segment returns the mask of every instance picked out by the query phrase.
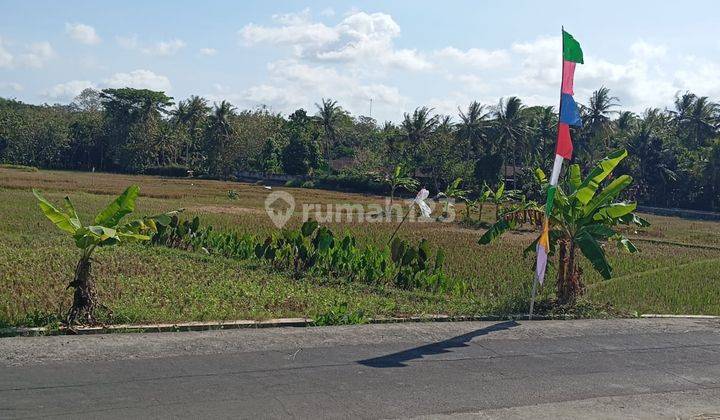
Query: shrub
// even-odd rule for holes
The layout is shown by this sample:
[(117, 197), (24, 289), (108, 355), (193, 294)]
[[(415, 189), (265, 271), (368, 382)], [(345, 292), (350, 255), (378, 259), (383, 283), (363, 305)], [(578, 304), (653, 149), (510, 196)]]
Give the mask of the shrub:
[(145, 174), (152, 175), (168, 177), (188, 177), (190, 169), (186, 166), (178, 165), (168, 165), (166, 166), (152, 166), (145, 169), (144, 172)]
[(37, 172), (39, 168), (32, 166), (21, 165), (13, 164), (0, 164), (0, 168), (17, 170), (27, 172)]

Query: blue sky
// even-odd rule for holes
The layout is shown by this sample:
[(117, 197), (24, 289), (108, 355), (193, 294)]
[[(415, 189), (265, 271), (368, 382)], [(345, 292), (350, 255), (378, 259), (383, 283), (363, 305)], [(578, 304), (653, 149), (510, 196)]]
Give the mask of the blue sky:
[(397, 120), (417, 106), (429, 105), (441, 113), (453, 114), (473, 100), (494, 105), (502, 96), (519, 95), (527, 104), (557, 104), (560, 72), (560, 28), (561, 24), (581, 42), (587, 62), (576, 70), (576, 98), (584, 103), (591, 91), (605, 84), (627, 108), (640, 112), (649, 106), (669, 107), (675, 92), (688, 90), (720, 99), (720, 3), (709, 1), (659, 2), (651, 1), (556, 2), (402, 1), (331, 2), (263, 1), (133, 1), (113, 2), (85, 1), (0, 1), (0, 95), (34, 103), (67, 103), (85, 87), (99, 88), (125, 86), (163, 90), (178, 100), (197, 93), (215, 102), (226, 98), (242, 109), (265, 105), (284, 114), (300, 107), (314, 111), (314, 103), (330, 96), (353, 113), (368, 115), (373, 100), (372, 116), (380, 120)]

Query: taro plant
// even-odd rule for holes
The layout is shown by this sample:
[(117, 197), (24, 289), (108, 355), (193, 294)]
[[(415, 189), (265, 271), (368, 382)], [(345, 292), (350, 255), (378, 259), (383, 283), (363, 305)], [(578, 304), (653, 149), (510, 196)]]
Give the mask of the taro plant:
[(396, 286), (406, 289), (421, 288), (428, 290), (444, 292), (452, 288), (457, 292), (464, 292), (456, 287), (465, 284), (461, 282), (453, 282), (444, 274), (443, 269), (445, 257), (444, 251), (439, 247), (432, 261), (428, 241), (423, 238), (415, 249), (408, 242), (396, 237), (390, 245), (391, 258), (396, 270), (393, 279)]
[[(619, 231), (613, 228), (621, 224), (627, 225), (648, 226), (649, 223), (635, 214), (636, 202), (614, 201), (623, 190), (631, 184), (632, 178), (627, 175), (621, 175), (601, 187), (603, 182), (627, 155), (626, 150), (619, 150), (602, 159), (583, 180), (579, 165), (570, 165), (566, 179), (556, 190), (553, 209), (549, 218), (550, 255), (558, 254), (557, 293), (557, 302), (562, 305), (574, 303), (584, 290), (581, 278), (582, 273), (578, 263), (578, 250), (605, 279), (612, 278), (612, 268), (608, 262), (603, 243), (607, 241), (615, 241), (620, 248), (633, 253), (638, 251), (635, 245)], [(512, 228), (516, 223), (515, 218), (509, 217), (500, 220), (479, 239), (479, 244), (488, 244)], [(535, 174), (545, 190), (549, 183), (544, 173), (538, 169)], [(525, 250), (526, 254), (535, 250), (538, 238)]]
[(136, 198), (139, 194), (139, 186), (130, 186), (119, 196), (98, 214), (90, 225), (84, 225), (80, 220), (74, 206), (68, 197), (64, 197), (64, 205), (62, 210), (56, 207), (42, 196), (38, 190), (32, 190), (39, 202), (39, 206), (46, 217), (61, 230), (71, 235), (76, 245), (81, 251), (73, 279), (67, 286), (74, 289), (72, 305), (67, 314), (66, 321), (69, 326), (77, 322), (96, 323), (95, 310), (99, 304), (94, 280), (91, 271), (94, 251), (98, 248), (114, 246), (122, 243), (150, 240), (150, 234), (157, 231), (157, 226), (169, 223), (175, 211), (150, 217), (124, 222), (123, 218), (134, 211)]
[(153, 245), (163, 245), (172, 248), (177, 248), (186, 250), (197, 249), (204, 242), (203, 239), (212, 232), (212, 225), (205, 228), (200, 228), (200, 220), (197, 216), (190, 220), (185, 220), (181, 221), (178, 215), (174, 214), (166, 224), (157, 225), (157, 230), (152, 237), (150, 243)]

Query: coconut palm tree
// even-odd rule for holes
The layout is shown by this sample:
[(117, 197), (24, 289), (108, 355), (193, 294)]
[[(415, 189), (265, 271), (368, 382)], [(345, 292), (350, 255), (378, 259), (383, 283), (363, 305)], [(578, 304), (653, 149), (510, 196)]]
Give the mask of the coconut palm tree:
[(688, 136), (692, 142), (692, 146), (705, 146), (706, 141), (714, 137), (717, 133), (720, 117), (719, 113), (720, 107), (715, 103), (709, 101), (708, 97), (697, 97), (691, 108), (691, 112), (686, 118), (686, 124)]
[(420, 163), (420, 147), (424, 141), (430, 137), (439, 125), (439, 117), (436, 115), (432, 115), (433, 108), (421, 107), (415, 109), (412, 115), (405, 113), (401, 127), (406, 137), (408, 143), (407, 147), (411, 151), (412, 159), (416, 166)]
[(231, 166), (231, 158), (228, 154), (228, 148), (233, 129), (230, 120), (235, 114), (235, 109), (228, 101), (223, 101), (218, 105), (216, 103), (212, 114), (210, 115), (207, 130), (207, 140), (209, 149), (210, 165), (210, 172), (214, 175), (219, 175), (226, 178), (232, 169)]
[(467, 111), (464, 112), (458, 108), (459, 116), (461, 121), (458, 125), (458, 137), (466, 146), (466, 152), (465, 159), (471, 159), (473, 155), (479, 153), (479, 149), (487, 139), (487, 132), (489, 125), (488, 119), (491, 113), (487, 110), (485, 106), (474, 100), (468, 107)]
[(412, 115), (405, 113), (404, 115), (404, 119), (401, 125), (410, 143), (416, 145), (428, 137), (437, 127), (439, 123), (439, 117), (431, 115), (433, 108), (421, 107), (415, 109)]
[[(581, 136), (583, 139), (584, 144), (582, 148), (588, 151), (609, 150), (609, 140), (613, 129), (612, 116), (618, 113), (614, 108), (619, 107), (619, 100), (616, 96), (611, 96), (609, 88), (602, 87), (592, 93), (588, 106), (582, 106), (583, 120), (583, 131)], [(593, 153), (590, 153), (590, 160), (595, 160)], [(594, 146), (598, 143), (603, 146), (603, 149)]]
[(329, 99), (322, 98), (321, 104), (315, 104), (318, 110), (317, 117), (324, 131), (325, 138), (323, 150), (326, 161), (330, 159), (330, 151), (336, 140), (338, 119), (339, 120), (342, 110), (337, 104), (337, 101), (333, 101)]
[[(528, 129), (527, 120), (523, 111), (525, 108), (521, 101), (518, 97), (514, 96), (506, 99), (501, 99), (494, 111), (495, 117), (495, 126), (497, 134), (497, 140), (502, 151), (505, 169), (504, 176), (507, 180), (507, 160), (508, 150), (512, 151), (512, 163), (515, 170), (517, 164), (518, 150), (525, 138)], [(513, 176), (513, 189), (515, 189), (516, 183), (515, 176)]]
[(188, 126), (190, 137), (189, 153), (191, 153), (199, 144), (210, 109), (207, 103), (207, 100), (198, 96), (191, 96), (187, 103), (187, 118), (186, 122)]

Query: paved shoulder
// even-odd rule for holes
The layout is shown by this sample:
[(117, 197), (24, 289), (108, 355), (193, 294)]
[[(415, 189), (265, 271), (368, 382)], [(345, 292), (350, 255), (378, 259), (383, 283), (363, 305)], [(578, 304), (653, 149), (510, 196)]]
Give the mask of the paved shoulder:
[(117, 334), (101, 336), (14, 338), (0, 339), (0, 416), (19, 417), (35, 415), (105, 417), (151, 416), (162, 417), (215, 417), (326, 418), (349, 417), (374, 418), (430, 416), (531, 417), (543, 416), (568, 418), (585, 410), (652, 417), (703, 414), (720, 405), (717, 392), (720, 387), (720, 323), (712, 320), (642, 319), (570, 321), (432, 323), (145, 334)]

